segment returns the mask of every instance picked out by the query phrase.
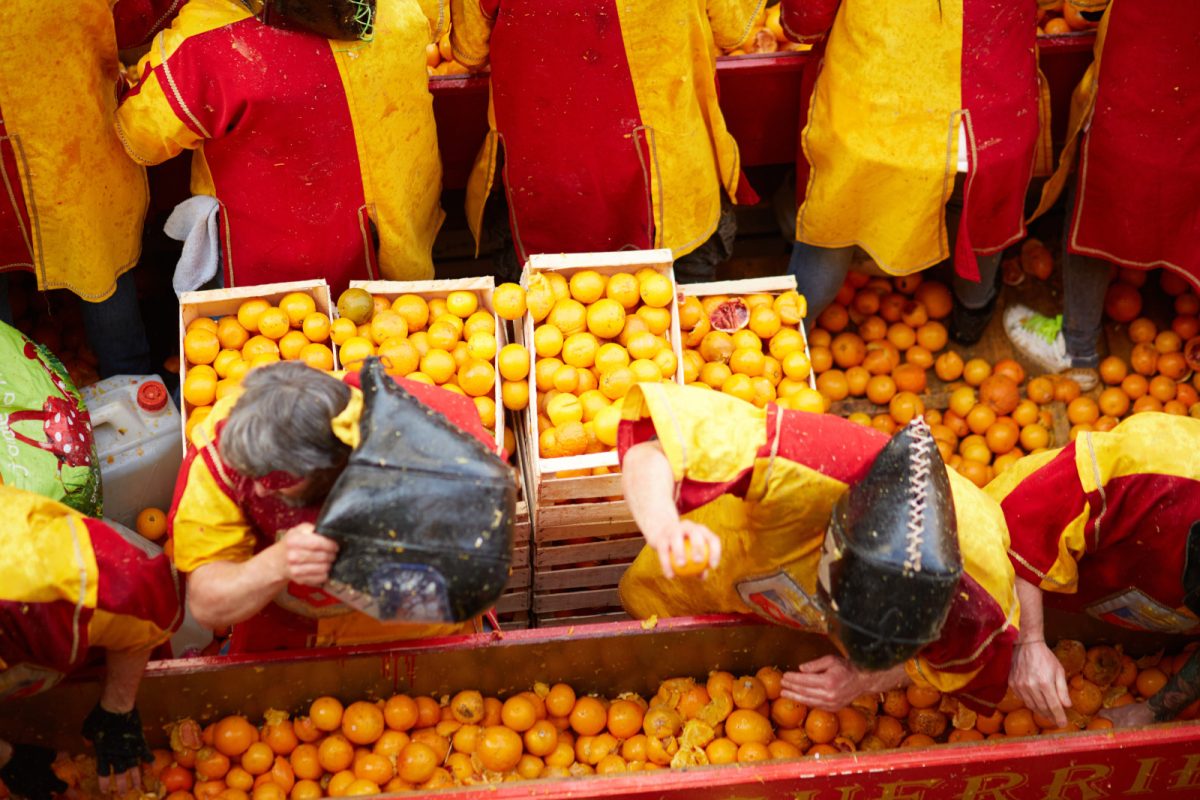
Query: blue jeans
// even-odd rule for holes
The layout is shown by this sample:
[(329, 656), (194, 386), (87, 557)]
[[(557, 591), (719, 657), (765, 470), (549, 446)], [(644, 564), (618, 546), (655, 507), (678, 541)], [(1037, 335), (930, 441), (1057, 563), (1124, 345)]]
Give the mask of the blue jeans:
[(98, 359), (98, 372), (102, 378), (123, 374), (146, 375), (155, 371), (137, 297), (136, 285), (131, 271), (127, 271), (118, 279), (114, 293), (106, 300), (96, 303), (79, 301), (88, 342)]
[(1070, 236), (1074, 214), (1076, 181), (1072, 180), (1069, 184), (1065, 206), (1065, 217), (1062, 235), (1062, 256), (1064, 289), (1063, 332), (1067, 354), (1071, 359), (1073, 367), (1097, 367), (1099, 363), (1097, 343), (1101, 331), (1104, 302), (1111, 275), (1111, 264), (1104, 259), (1070, 253), (1067, 246)]
[[(796, 278), (798, 291), (808, 300), (810, 324), (834, 299), (845, 281), (853, 256), (855, 247), (827, 248), (796, 242), (787, 271)], [(996, 295), (995, 277), (1001, 261), (1002, 252), (989, 255), (976, 254), (981, 280), (972, 282), (955, 274), (953, 286), (956, 302), (969, 309), (975, 310), (985, 307)]]

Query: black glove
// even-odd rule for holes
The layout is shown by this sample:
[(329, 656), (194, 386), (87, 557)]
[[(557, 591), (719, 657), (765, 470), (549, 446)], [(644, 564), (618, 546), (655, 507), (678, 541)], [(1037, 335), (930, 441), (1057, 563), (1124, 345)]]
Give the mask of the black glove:
[(99, 776), (106, 777), (112, 774), (120, 774), (153, 759), (144, 736), (139, 714), (136, 708), (125, 714), (108, 712), (98, 703), (85, 720), (82, 730), (83, 736), (93, 742), (97, 758), (97, 771)]
[(0, 771), (0, 778), (12, 793), (27, 800), (50, 800), (54, 794), (65, 792), (68, 786), (54, 774), (51, 766), (57, 757), (54, 750), (40, 746), (16, 744), (12, 748), (11, 760)]

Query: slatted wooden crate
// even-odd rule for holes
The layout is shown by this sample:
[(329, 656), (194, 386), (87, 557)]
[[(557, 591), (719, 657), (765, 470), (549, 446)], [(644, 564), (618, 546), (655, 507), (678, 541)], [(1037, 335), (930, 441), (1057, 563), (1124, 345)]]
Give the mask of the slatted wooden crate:
[[(329, 287), (324, 280), (309, 280), (201, 291), (185, 292), (179, 296), (180, 322), (179, 329), (180, 385), (186, 380), (188, 364), (184, 349), (183, 342), (188, 324), (201, 317), (216, 319), (229, 315), (236, 315), (239, 307), (249, 299), (262, 299), (274, 306), (286, 295), (295, 291), (312, 295), (318, 312), (325, 314), (332, 320), (332, 305)], [(187, 448), (186, 433), (186, 422), (194, 408), (182, 397), (183, 406), (181, 416), (181, 440), (185, 453)], [(337, 364), (335, 352), (335, 369)]]
[(522, 424), (519, 414), (507, 420), (514, 432), (517, 445), (516, 453), (512, 454), (512, 461), (518, 468), (519, 488), (513, 537), (513, 548), (511, 574), (503, 594), (494, 606), (502, 628), (509, 629), (530, 627), (531, 619), (530, 609), (532, 584), (531, 567), (532, 524), (525, 489), (527, 484), (524, 467), (524, 442), (520, 432)]
[(469, 291), (477, 296), (480, 309), (484, 309), (492, 313), (495, 319), (494, 334), (497, 344), (497, 352), (491, 363), (497, 377), (491, 394), (496, 410), (495, 439), (498, 447), (504, 448), (504, 419), (498, 363), (498, 352), (508, 341), (507, 332), (502, 320), (495, 313), (492, 298), (495, 280), (490, 276), (481, 277), (446, 280), (416, 281), (350, 281), (350, 288), (362, 288), (373, 296), (380, 296), (392, 301), (400, 295), (409, 294), (417, 295), (427, 301), (436, 298), (443, 299), (453, 291)]
[[(681, 285), (680, 292), (683, 296), (702, 298), (718, 295), (727, 295), (731, 297), (744, 297), (751, 294), (767, 294), (774, 296), (796, 289), (795, 277), (789, 275), (774, 276)], [(797, 330), (803, 338), (805, 356), (810, 356), (808, 339), (804, 324), (784, 326)], [(808, 382), (810, 388), (816, 389), (815, 375), (810, 372)]]
[[(527, 433), (522, 437), (533, 530), (531, 614), (535, 625), (568, 624), (624, 618), (616, 589), (621, 576), (644, 544), (622, 496), (616, 451), (561, 458), (541, 458), (538, 448), (539, 434), (535, 391), (531, 386), (531, 401), (524, 420)], [(534, 255), (527, 264), (522, 282), (527, 286), (529, 275), (548, 271), (559, 272), (568, 278), (579, 270), (592, 269), (602, 274), (633, 273), (648, 266), (666, 276), (675, 288), (671, 253), (667, 250), (567, 255)], [(682, 368), (677, 297), (670, 303), (671, 325), (668, 334), (678, 364), (674, 380), (682, 382)], [(531, 382), (537, 358), (532, 347), (534, 324), (528, 313), (517, 330), (517, 339), (531, 349)], [(606, 470), (605, 474), (577, 475), (580, 470)], [(574, 477), (559, 477), (560, 473), (573, 473)]]

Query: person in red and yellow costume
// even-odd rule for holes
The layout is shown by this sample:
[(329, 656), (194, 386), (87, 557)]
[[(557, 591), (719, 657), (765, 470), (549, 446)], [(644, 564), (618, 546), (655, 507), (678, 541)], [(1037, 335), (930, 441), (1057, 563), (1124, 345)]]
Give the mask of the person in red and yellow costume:
[[(183, 620), (183, 586), (165, 554), (152, 555), (124, 538), (110, 526), (42, 496), (0, 484), (0, 544), (6, 556), (0, 560), (0, 700), (27, 696), (50, 688), (66, 676), (93, 663), (103, 650), (106, 667), (100, 699), (83, 724), (83, 735), (94, 742), (102, 790), (107, 791), (111, 782), (120, 792), (140, 784), (139, 765), (151, 760), (136, 706), (137, 689), (151, 652), (166, 641)], [(43, 747), (0, 742), (0, 778), (13, 793), (28, 800), (48, 800), (53, 792), (66, 790), (49, 769), (56, 753)]]
[(741, 173), (738, 150), (718, 106), (714, 43), (730, 49), (746, 41), (765, 0), (667, 0), (651, 3), (625, 3), (614, 0), (452, 0), (451, 41), (455, 58), (473, 71), (491, 64), (489, 131), (468, 183), (467, 220), (478, 243), (483, 228), (485, 206), (502, 163), (512, 240), (519, 266), (530, 254), (668, 248), (678, 260), (675, 271), (681, 280), (711, 279), (720, 258), (707, 250), (727, 250), (732, 244), (732, 214), (724, 198), (743, 203), (758, 200)]
[[(193, 445), (182, 465), (168, 521), (176, 567), (189, 575), (189, 608), (199, 623), (215, 629), (231, 626), (230, 653), (401, 640), (471, 631), (472, 624), (382, 623), (344, 604), (324, 587), (340, 548), (335, 540), (317, 532), (315, 525), (327, 497), (359, 442), (364, 403), (357, 372), (347, 375), (344, 381), (296, 363), (282, 363), (256, 368), (243, 381), (241, 391), (218, 402), (209, 416), (193, 430)], [(495, 452), (496, 442), (483, 428), (471, 400), (439, 388), (397, 378), (396, 382), (416, 399)]]
[[(1063, 726), (1068, 722), (1064, 709), (1071, 705), (1063, 667), (1043, 640), (1043, 606), (1088, 614), (1115, 626), (1173, 634), (1200, 635), (1200, 419), (1155, 413), (1134, 415), (1107, 432), (1085, 432), (1064, 448), (1025, 456), (985, 488), (1000, 504), (1008, 524), (1021, 608), (1020, 633), (1013, 662), (1011, 684), (1028, 706)], [(1200, 696), (1200, 659), (1147, 702), (1113, 710), (1113, 720), (1123, 725), (1169, 720)]]
[(0, 196), (0, 321), (14, 322), (8, 298), (9, 271), (32, 271), (39, 290), (66, 289), (78, 296), (90, 347), (96, 352), (100, 376), (150, 373), (153, 367), (132, 271), (140, 256), (143, 224), (148, 202), (145, 170), (128, 159), (112, 126), (121, 67), (117, 54), (131, 9), (113, 0), (81, 0), (66, 9), (34, 0), (11, 0), (0, 4)]
[(810, 63), (808, 80), (815, 82), (800, 138), (797, 162), (798, 211), (790, 272), (817, 315), (834, 299), (849, 269), (855, 246), (862, 247), (887, 274), (905, 275), (932, 267), (954, 255), (956, 307), (951, 333), (964, 344), (979, 340), (994, 308), (996, 276), (1003, 249), (1024, 237), (1024, 198), (1034, 167), (1039, 131), (1039, 80), (1035, 53), (1037, 0), (904, 0), (882, 3), (871, 0), (782, 0), (781, 23), (789, 39), (817, 45), (819, 56)]
[[(836, 710), (862, 694), (923, 681), (982, 710), (1000, 702), (1005, 691), (1018, 611), (1004, 523), (999, 508), (970, 482), (947, 470), (924, 422), (914, 422), (894, 438), (837, 417), (753, 405), (727, 395), (668, 384), (638, 384), (625, 399), (618, 441), (626, 500), (648, 544), (621, 579), (622, 605), (635, 617), (731, 612), (753, 613), (794, 629), (828, 633), (847, 657), (825, 656), (784, 675), (784, 694), (807, 705)], [(674, 576), (674, 568), (696, 551), (708, 553), (708, 570), (698, 579)]]
[[(194, 0), (186, 4), (169, 28), (158, 35), (139, 65), (140, 83), (123, 99), (117, 112), (117, 132), (130, 157), (139, 164), (157, 164), (192, 149), (192, 193), (215, 198), (221, 269), (225, 287), (317, 278), (327, 278), (337, 296), (352, 279), (427, 279), (433, 276), (431, 246), (443, 217), (439, 204), (441, 169), (425, 63), (425, 46), (439, 34), (416, 0), (331, 0), (327, 3), (291, 4), (270, 0)], [(372, 7), (375, 13), (342, 25), (347, 15)], [(315, 13), (323, 10), (335, 16), (327, 20)]]
[(1103, 13), (1094, 49), (1095, 59), (1073, 94), (1067, 141), (1054, 176), (1046, 183), (1036, 216), (1048, 210), (1067, 189), (1063, 245), (1063, 319), (1050, 321), (1022, 305), (1005, 310), (1005, 327), (1016, 346), (1045, 370), (1066, 373), (1087, 390), (1098, 381), (1100, 329), (1112, 265), (1133, 270), (1160, 269), (1200, 290), (1200, 183), (1200, 78), (1196, 63), (1200, 40), (1200, 3), (1178, 0), (1150, 4), (1127, 0), (1066, 0), (1085, 15)]

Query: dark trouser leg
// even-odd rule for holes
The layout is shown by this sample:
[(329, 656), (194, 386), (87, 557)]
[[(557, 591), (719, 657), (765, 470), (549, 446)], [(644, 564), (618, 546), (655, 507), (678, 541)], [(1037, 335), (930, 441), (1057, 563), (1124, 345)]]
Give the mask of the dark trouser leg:
[(707, 241), (694, 250), (678, 258), (674, 264), (675, 276), (678, 283), (701, 283), (715, 280), (717, 267), (732, 257), (737, 227), (736, 215), (732, 204), (723, 194), (720, 216), (717, 229)]
[(136, 287), (132, 271), (128, 271), (119, 278), (113, 295), (106, 300), (96, 303), (81, 301), (82, 316), (89, 343), (99, 360), (98, 371), (102, 378), (120, 374), (148, 375), (154, 371), (148, 342), (137, 297)]
[(808, 305), (806, 323), (811, 327), (812, 322), (834, 299), (844, 283), (856, 248), (852, 246), (828, 249), (796, 241), (787, 271), (796, 278), (798, 292), (806, 298)]
[(1073, 367), (1097, 368), (1099, 362), (1097, 343), (1101, 329), (1104, 302), (1112, 271), (1111, 264), (1104, 259), (1070, 253), (1067, 246), (1070, 236), (1075, 205), (1076, 181), (1070, 180), (1066, 203), (1066, 215), (1063, 230), (1063, 247), (1062, 252), (1064, 291), (1063, 332), (1067, 354), (1071, 359)]

